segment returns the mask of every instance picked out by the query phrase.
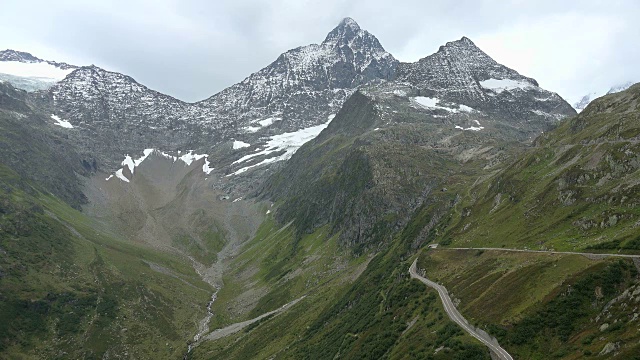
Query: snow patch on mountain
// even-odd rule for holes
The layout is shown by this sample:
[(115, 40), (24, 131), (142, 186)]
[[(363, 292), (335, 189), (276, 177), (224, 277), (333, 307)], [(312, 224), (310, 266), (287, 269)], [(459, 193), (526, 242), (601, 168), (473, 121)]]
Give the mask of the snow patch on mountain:
[(419, 104), (425, 106), (423, 107), (436, 108), (441, 108), (436, 105), (439, 101), (440, 100), (436, 98), (422, 97), (415, 97), (414, 100)]
[[(123, 181), (129, 183), (130, 181), (123, 173), (123, 169), (118, 169), (115, 174), (117, 178), (118, 178)], [(113, 177), (111, 176), (106, 179), (107, 181), (111, 179)]]
[(256, 122), (262, 127), (266, 127), (272, 125), (274, 122), (283, 120), (281, 119), (283, 118), (275, 117), (270, 117), (270, 118), (254, 121)]
[(74, 128), (72, 124), (69, 121), (61, 119), (59, 116), (52, 114), (51, 117), (52, 119), (56, 121), (56, 122), (54, 125), (60, 126), (64, 128), (68, 128), (70, 129)]
[[(208, 159), (208, 155), (200, 154), (194, 154), (191, 149), (187, 153), (180, 156), (173, 156), (157, 149), (145, 149), (142, 156), (134, 160), (128, 153), (125, 157), (121, 164), (123, 167), (115, 172), (115, 176), (121, 180), (127, 182), (131, 181), (124, 174), (124, 168), (127, 167), (133, 176), (136, 167), (140, 166), (151, 154), (153, 154), (172, 160), (173, 162), (182, 161), (186, 166), (190, 166), (193, 162), (204, 158), (205, 160), (202, 169), (203, 173), (209, 175), (214, 169), (211, 165)], [(109, 181), (113, 176), (112, 174), (104, 180)]]
[(526, 90), (534, 87), (534, 85), (530, 83), (523, 80), (501, 79), (496, 79), (492, 78), (487, 80), (481, 81), (479, 82), (482, 87), (493, 91), (499, 94), (506, 90), (507, 91), (515, 89)]
[(258, 124), (260, 126), (247, 126), (243, 128), (244, 132), (247, 133), (254, 133), (265, 127), (267, 127), (273, 124), (274, 122), (283, 120), (281, 119), (283, 118), (275, 117), (268, 117), (270, 118), (254, 120), (250, 123), (254, 124)]
[(189, 150), (189, 152), (177, 158), (187, 164), (187, 166), (191, 165), (191, 163), (207, 156), (208, 155), (197, 154), (193, 154), (193, 150)]
[(472, 120), (477, 126), (473, 126), (465, 128), (456, 124), (455, 129), (457, 129), (465, 131), (479, 131), (484, 129), (484, 128), (480, 123), (478, 120)]
[(473, 112), (476, 110), (468, 106), (461, 104), (460, 103), (459, 108), (460, 110), (464, 112)]
[(464, 128), (460, 126), (456, 125), (455, 128), (456, 129), (458, 129), (468, 131), (479, 131), (484, 129), (484, 127), (473, 127)]
[(127, 154), (121, 165), (128, 167), (132, 175), (135, 171), (135, 167), (139, 166), (147, 157), (155, 151), (154, 149), (146, 149), (143, 151), (143, 155), (139, 158), (134, 160), (131, 156)]
[(266, 164), (289, 159), (302, 145), (319, 135), (322, 130), (326, 128), (336, 115), (331, 114), (326, 123), (298, 130), (298, 131), (271, 136), (261, 150), (252, 154), (247, 155), (233, 162), (233, 164), (238, 164), (259, 156), (265, 156), (279, 152), (284, 152), (279, 155), (265, 159), (258, 163), (241, 168), (228, 176), (237, 175), (245, 172), (253, 168)]
[(209, 175), (214, 169), (211, 165), (209, 161), (208, 156), (206, 156), (205, 159), (202, 169), (202, 170), (205, 174)]
[(34, 62), (30, 63), (17, 61), (0, 61), (0, 73), (21, 77), (34, 78), (45, 81), (56, 82), (63, 79), (74, 70), (73, 68), (65, 69), (60, 68), (45, 62)]
[(235, 140), (233, 143), (232, 148), (235, 150), (243, 148), (250, 147), (251, 145), (245, 142), (241, 141), (239, 141)]
[(466, 112), (472, 112), (476, 110), (466, 105), (458, 104), (458, 108), (453, 108), (436, 105), (442, 101), (437, 98), (432, 98), (428, 97), (418, 96), (418, 97), (411, 98), (417, 103), (423, 107), (431, 109), (438, 109), (447, 111), (453, 113), (457, 113), (461, 111)]

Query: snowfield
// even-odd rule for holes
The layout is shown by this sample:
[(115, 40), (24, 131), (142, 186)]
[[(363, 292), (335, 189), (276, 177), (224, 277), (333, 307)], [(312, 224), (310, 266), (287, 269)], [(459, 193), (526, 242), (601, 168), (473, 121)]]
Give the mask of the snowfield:
[(237, 140), (233, 142), (232, 148), (235, 150), (243, 148), (250, 147), (250, 144), (247, 143), (242, 141), (237, 141)]
[(456, 104), (459, 108), (453, 108), (436, 105), (442, 101), (437, 98), (433, 98), (427, 97), (420, 96), (412, 98), (415, 102), (423, 107), (430, 109), (438, 109), (447, 111), (453, 113), (457, 113), (461, 111), (464, 112), (474, 112), (475, 110), (468, 106), (460, 104)]
[(506, 79), (492, 79), (481, 81), (480, 80), (480, 84), (483, 88), (491, 90), (499, 94), (506, 90), (511, 90), (516, 89), (525, 90), (529, 89), (534, 88), (534, 85), (526, 81)]
[(457, 129), (465, 131), (479, 131), (484, 129), (484, 128), (480, 123), (478, 120), (472, 120), (477, 126), (473, 126), (466, 128), (463, 127), (458, 125), (455, 126), (455, 129)]
[(304, 128), (294, 132), (275, 135), (269, 138), (263, 149), (255, 153), (247, 155), (233, 162), (234, 165), (262, 155), (268, 155), (272, 153), (284, 151), (285, 152), (277, 156), (268, 158), (258, 163), (244, 167), (227, 176), (237, 175), (245, 172), (250, 169), (261, 165), (289, 159), (302, 145), (319, 135), (322, 130), (326, 128), (336, 115), (330, 115), (326, 123), (307, 128)]
[(44, 81), (56, 82), (63, 79), (75, 69), (69, 69), (65, 70), (49, 64), (45, 62), (35, 63), (25, 63), (17, 61), (0, 61), (0, 73), (21, 77), (34, 78)]

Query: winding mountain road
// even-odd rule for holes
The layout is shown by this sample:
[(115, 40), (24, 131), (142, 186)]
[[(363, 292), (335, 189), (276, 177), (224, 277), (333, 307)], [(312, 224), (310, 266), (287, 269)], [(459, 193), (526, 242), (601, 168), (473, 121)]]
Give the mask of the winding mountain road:
[(411, 277), (420, 281), (426, 285), (437, 290), (447, 314), (450, 318), (472, 336), (477, 339), (488, 347), (495, 358), (502, 360), (513, 360), (512, 356), (498, 344), (497, 340), (484, 331), (476, 328), (469, 324), (467, 320), (462, 316), (453, 303), (445, 287), (425, 278), (417, 273), (417, 258), (408, 269)]
[(467, 248), (443, 248), (441, 249), (454, 250), (477, 250), (496, 251), (515, 252), (538, 253), (558, 254), (581, 255), (590, 258), (622, 257), (625, 258), (640, 258), (640, 255), (625, 254), (603, 253), (594, 253), (562, 251), (536, 250), (521, 249), (505, 248), (497, 248), (469, 247)]

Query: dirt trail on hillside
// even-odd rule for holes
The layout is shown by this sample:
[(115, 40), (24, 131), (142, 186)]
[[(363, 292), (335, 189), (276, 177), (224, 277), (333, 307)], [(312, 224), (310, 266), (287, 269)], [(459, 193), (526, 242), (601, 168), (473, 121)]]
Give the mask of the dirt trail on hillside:
[(248, 326), (265, 318), (272, 315), (277, 315), (287, 310), (300, 301), (306, 297), (304, 296), (290, 302), (275, 310), (268, 312), (257, 317), (252, 319), (237, 323), (232, 324), (226, 327), (219, 329), (217, 329), (206, 335), (202, 340), (216, 340), (228, 336), (241, 330)]

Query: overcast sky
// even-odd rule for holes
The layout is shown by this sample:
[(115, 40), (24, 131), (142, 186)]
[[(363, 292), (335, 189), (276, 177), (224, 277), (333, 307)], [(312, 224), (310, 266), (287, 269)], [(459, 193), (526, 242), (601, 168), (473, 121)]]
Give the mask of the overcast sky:
[(322, 1), (282, 0), (249, 1), (235, 0), (115, 0), (111, 1), (59, 0), (0, 0), (0, 49), (9, 48), (30, 52), (37, 57), (80, 65), (92, 64), (129, 75), (148, 87), (187, 101), (201, 100), (237, 82), (275, 60), (279, 54), (295, 47), (319, 42), (346, 16), (352, 17), (365, 29), (374, 34), (388, 51), (401, 61), (415, 61), (434, 52), (445, 42), (467, 36), (497, 61), (538, 80), (541, 86), (572, 100), (580, 95), (626, 81), (640, 81), (640, 0), (535, 0), (440, 0), (326, 0)]

